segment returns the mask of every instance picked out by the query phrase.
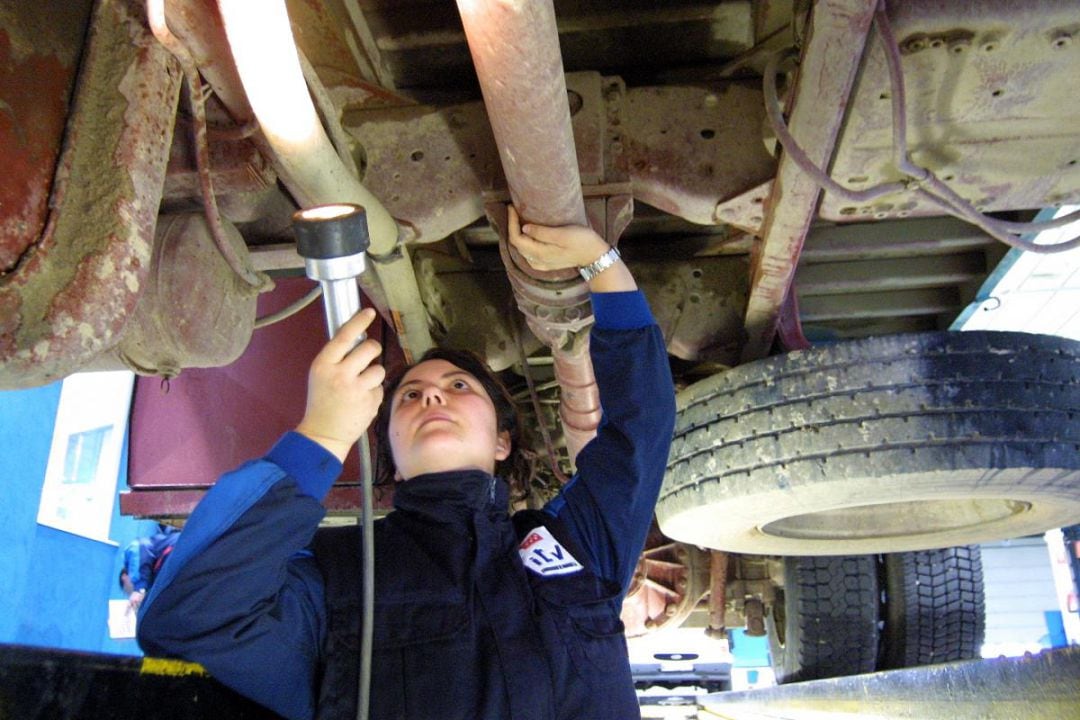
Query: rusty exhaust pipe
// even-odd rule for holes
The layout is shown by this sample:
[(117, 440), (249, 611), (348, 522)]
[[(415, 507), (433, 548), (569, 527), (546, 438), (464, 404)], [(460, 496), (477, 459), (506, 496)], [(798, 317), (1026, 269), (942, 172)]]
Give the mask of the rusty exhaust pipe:
[[(458, 6), (512, 200), (524, 221), (553, 226), (587, 224), (552, 0), (458, 0)], [(518, 303), (533, 333), (552, 349), (556, 376), (562, 392), (560, 412), (571, 460), (594, 435), (600, 419), (599, 396), (588, 350), (588, 327), (591, 315), (579, 307), (588, 301), (587, 288), (573, 269), (552, 273), (535, 271), (507, 243), (505, 219), (499, 216), (500, 244)], [(545, 297), (560, 299), (554, 305), (544, 302)]]

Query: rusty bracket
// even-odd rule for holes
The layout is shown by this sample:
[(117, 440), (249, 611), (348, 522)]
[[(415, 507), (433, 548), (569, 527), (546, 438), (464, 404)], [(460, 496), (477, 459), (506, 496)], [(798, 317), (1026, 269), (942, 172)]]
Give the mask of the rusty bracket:
[[(828, 164), (844, 119), (877, 3), (873, 0), (826, 0), (815, 4), (791, 103), (790, 131), (802, 147), (812, 149), (811, 161), (822, 168)], [(755, 255), (745, 319), (747, 341), (741, 354), (744, 363), (767, 355), (775, 337), (782, 306), (788, 295), (805, 237), (814, 218), (821, 192), (815, 180), (801, 170), (789, 155), (783, 155), (766, 207), (760, 252)]]
[[(777, 163), (762, 143), (746, 142), (747, 137), (759, 137), (764, 114), (761, 90), (734, 84), (712, 88), (685, 87), (625, 88), (621, 79), (588, 72), (566, 74), (572, 128), (583, 192), (588, 205), (590, 198), (625, 194), (695, 223), (732, 225), (756, 235), (761, 232), (764, 199), (768, 196)], [(392, 215), (408, 230), (407, 243), (437, 242), (484, 215), (486, 203), (508, 198), (505, 179), (483, 103), (469, 103), (438, 108), (422, 106), (345, 110), (342, 123), (363, 157), (364, 183), (376, 190)], [(600, 231), (599, 209), (586, 209), (592, 227)], [(614, 243), (618, 222), (600, 234)]]
[[(210, 166), (215, 193), (219, 198), (235, 194), (259, 193), (276, 188), (277, 176), (273, 168), (254, 144), (249, 139), (215, 135), (211, 130), (209, 137)], [(170, 153), (162, 199), (167, 203), (201, 198), (198, 174), (191, 144), (187, 139), (190, 133), (183, 132), (175, 134)]]

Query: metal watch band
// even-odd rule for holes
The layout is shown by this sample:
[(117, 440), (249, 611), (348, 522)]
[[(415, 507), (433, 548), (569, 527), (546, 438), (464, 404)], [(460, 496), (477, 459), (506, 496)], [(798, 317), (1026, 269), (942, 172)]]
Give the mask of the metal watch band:
[(583, 279), (587, 282), (617, 262), (621, 258), (617, 248), (612, 246), (598, 258), (588, 265), (579, 267), (578, 270)]

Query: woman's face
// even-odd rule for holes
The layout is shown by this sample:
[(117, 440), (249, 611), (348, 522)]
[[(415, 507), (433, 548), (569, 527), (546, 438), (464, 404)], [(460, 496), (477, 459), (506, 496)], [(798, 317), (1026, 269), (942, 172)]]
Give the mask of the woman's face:
[(494, 404), (477, 378), (445, 360), (433, 359), (418, 364), (407, 372), (390, 399), (389, 441), (398, 476), (405, 480), (425, 473), (476, 468), (493, 474), (496, 462), (506, 458), (510, 450), (509, 433), (499, 432)]

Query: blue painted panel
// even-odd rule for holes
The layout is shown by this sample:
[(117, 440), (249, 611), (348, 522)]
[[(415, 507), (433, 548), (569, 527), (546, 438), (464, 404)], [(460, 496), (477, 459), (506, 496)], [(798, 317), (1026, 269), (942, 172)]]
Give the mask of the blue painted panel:
[(100, 649), (109, 593), (107, 569), (111, 567), (116, 550), (113, 546), (44, 526), (37, 526), (25, 593), (19, 608), (19, 622), (14, 641), (19, 644), (46, 646), (76, 650), (96, 650)]
[(743, 628), (737, 628), (729, 631), (732, 653), (735, 659), (733, 667), (766, 667), (770, 666), (769, 643), (767, 637), (755, 637), (747, 636)]
[(1067, 647), (1069, 643), (1067, 635), (1065, 631), (1062, 613), (1060, 610), (1046, 610), (1044, 616), (1048, 631), (1047, 639), (1051, 648), (1060, 648)]
[(26, 592), (36, 537), (36, 518), (52, 437), (52, 432), (62, 384), (58, 382), (41, 388), (0, 392), (0, 475), (5, 488), (4, 502), (0, 502), (0, 576), (3, 580), (4, 590), (0, 595), (0, 641), (13, 642), (19, 622), (17, 609), (21, 606)]
[[(0, 641), (96, 652), (140, 654), (135, 640), (113, 640), (108, 637), (107, 616), (108, 600), (124, 598), (116, 580), (122, 563), (122, 547), (141, 534), (151, 534), (157, 524), (120, 516), (118, 502), (114, 502), (110, 536), (118, 545), (102, 543), (37, 524), (36, 520), (61, 390), (60, 382), (39, 389), (0, 392), (0, 470), (5, 488), (4, 502), (0, 502), (0, 578), (4, 578), (0, 598)], [(118, 490), (126, 489), (127, 441), (125, 437)]]

